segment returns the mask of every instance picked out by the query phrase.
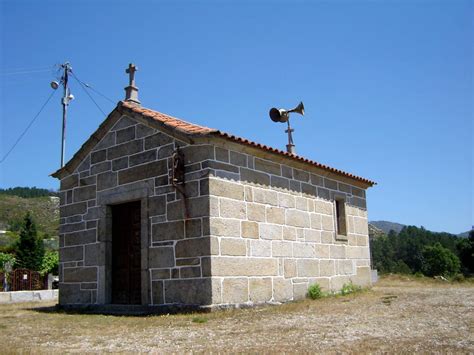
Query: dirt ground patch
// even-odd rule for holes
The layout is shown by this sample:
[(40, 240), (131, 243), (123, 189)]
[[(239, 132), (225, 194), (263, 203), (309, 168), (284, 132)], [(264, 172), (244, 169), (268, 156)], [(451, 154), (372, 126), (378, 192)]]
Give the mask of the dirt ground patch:
[(308, 300), (284, 305), (240, 310), (221, 311), (208, 314), (198, 314), (138, 317), (69, 314), (58, 312), (39, 312), (38, 308), (53, 304), (35, 303), (0, 306), (0, 342), (3, 346), (1, 352), (135, 352), (280, 352), (324, 352), (328, 353), (345, 352), (388, 352), (392, 353), (439, 352), (474, 353), (474, 283), (451, 284), (442, 281), (414, 280), (407, 277), (388, 277), (381, 280), (372, 290), (354, 295), (327, 298), (315, 301)]

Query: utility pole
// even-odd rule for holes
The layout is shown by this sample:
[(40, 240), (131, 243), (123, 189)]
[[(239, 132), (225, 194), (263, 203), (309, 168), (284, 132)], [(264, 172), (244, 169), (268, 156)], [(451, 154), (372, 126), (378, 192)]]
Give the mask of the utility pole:
[(62, 78), (63, 88), (63, 93), (62, 104), (63, 108), (62, 121), (62, 133), (61, 156), (61, 168), (64, 166), (65, 156), (66, 127), (67, 109), (69, 103), (73, 97), (71, 97), (68, 85), (68, 75), (72, 68), (71, 67), (69, 62), (64, 63), (60, 66), (64, 69), (64, 73)]
[(61, 168), (64, 166), (65, 158), (66, 129), (67, 109), (69, 104), (74, 98), (70, 91), (68, 84), (69, 73), (73, 70), (69, 62), (64, 62), (66, 63), (60, 65), (60, 67), (63, 71), (63, 73), (60, 82), (55, 81), (51, 82), (51, 86), (55, 91), (61, 83), (63, 86), (63, 96), (61, 100), (63, 110), (62, 111), (62, 130), (61, 153)]

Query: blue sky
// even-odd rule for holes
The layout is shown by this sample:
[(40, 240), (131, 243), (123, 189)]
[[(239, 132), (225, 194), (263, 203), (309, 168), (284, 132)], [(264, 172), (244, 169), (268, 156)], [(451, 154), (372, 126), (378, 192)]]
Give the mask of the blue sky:
[[(151, 1), (0, 1), (0, 156), (3, 157), (51, 93), (49, 83), (57, 75), (52, 66), (68, 60), (79, 78), (117, 102), (123, 98), (127, 77), (124, 71), (129, 62), (138, 64), (137, 81), (141, 103), (145, 106), (196, 123), (219, 129), (282, 149), (286, 143), (285, 126), (271, 122), (267, 111), (274, 106), (289, 108), (303, 100), (307, 115), (292, 118), (297, 154), (379, 182), (368, 193), (369, 219), (382, 219), (423, 226), (428, 229), (458, 233), (468, 230), (473, 224), (473, 68), (473, 1), (183, 1), (179, 2)], [(61, 105), (58, 91), (20, 143), (0, 166), (0, 187), (33, 186), (56, 189), (59, 183), (48, 175), (60, 166)], [(67, 129), (67, 159), (71, 156), (105, 118), (73, 79), (71, 89), (76, 98), (70, 105)], [(116, 106), (91, 91), (92, 96), (107, 114)]]

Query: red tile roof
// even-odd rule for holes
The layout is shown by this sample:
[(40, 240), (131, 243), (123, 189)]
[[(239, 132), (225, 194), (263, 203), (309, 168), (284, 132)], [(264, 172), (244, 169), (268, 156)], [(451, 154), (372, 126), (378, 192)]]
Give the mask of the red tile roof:
[(191, 135), (212, 136), (218, 136), (231, 141), (261, 149), (265, 151), (274, 153), (288, 157), (292, 159), (308, 163), (321, 169), (368, 184), (370, 186), (377, 184), (370, 180), (325, 165), (309, 159), (274, 148), (239, 137), (214, 129), (190, 123), (174, 117), (163, 114), (159, 112), (126, 102), (122, 102), (121, 107), (132, 111), (159, 122), (172, 129), (175, 129), (185, 134)]
[(162, 113), (133, 104), (126, 102), (122, 102), (121, 106), (131, 110), (132, 111), (162, 123), (166, 126), (179, 131), (186, 134), (207, 134), (212, 132), (216, 132), (218, 130), (213, 129), (190, 123), (185, 121)]

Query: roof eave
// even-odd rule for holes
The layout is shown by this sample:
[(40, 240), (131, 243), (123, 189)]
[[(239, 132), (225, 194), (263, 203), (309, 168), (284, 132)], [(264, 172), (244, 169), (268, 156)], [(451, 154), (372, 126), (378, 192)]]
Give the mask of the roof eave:
[(377, 183), (368, 179), (334, 168), (325, 165), (314, 161), (304, 157), (293, 154), (274, 148), (270, 147), (242, 138), (219, 131), (208, 134), (208, 136), (218, 137), (235, 142), (239, 144), (246, 145), (267, 152), (288, 158), (295, 161), (302, 162), (314, 167), (328, 171), (332, 173), (358, 182), (364, 185), (363, 188), (368, 188), (377, 185)]
[(87, 155), (92, 148), (103, 138), (108, 131), (116, 122), (121, 116), (121, 112), (122, 100), (117, 105), (104, 120), (94, 132), (86, 141), (67, 163), (61, 168), (51, 174), (50, 176), (61, 179), (69, 174), (71, 174), (80, 163)]

